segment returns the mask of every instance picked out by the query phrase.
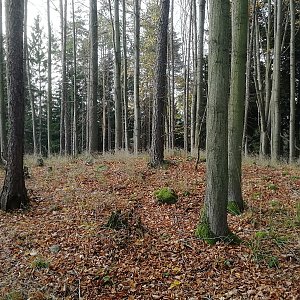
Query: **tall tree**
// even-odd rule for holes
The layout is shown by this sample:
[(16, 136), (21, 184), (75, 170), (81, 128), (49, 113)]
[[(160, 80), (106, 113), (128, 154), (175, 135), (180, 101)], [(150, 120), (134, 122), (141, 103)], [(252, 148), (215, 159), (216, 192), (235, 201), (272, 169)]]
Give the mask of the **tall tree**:
[(139, 88), (140, 66), (140, 0), (135, 0), (134, 3), (134, 54), (135, 58), (134, 75), (134, 134), (133, 132), (134, 140), (134, 153), (137, 154), (140, 149), (141, 122), (140, 109)]
[(7, 168), (2, 191), (0, 198), (1, 209), (6, 211), (21, 208), (28, 204), (29, 200), (25, 186), (23, 167), (24, 137), (24, 104), (25, 100), (24, 93), (23, 58), (23, 28), (24, 6), (24, 1), (16, 0), (6, 0), (6, 19), (7, 41), (7, 73), (8, 83), (7, 83), (9, 110), (8, 108), (9, 119), (8, 147), (7, 164)]
[(0, 141), (1, 159), (6, 159), (7, 146), (7, 142), (6, 121), (6, 112), (5, 105), (4, 86), (4, 75), (5, 71), (4, 64), (3, 43), (3, 33), (2, 24), (3, 20), (2, 15), (2, 0), (0, 0)]
[(72, 155), (75, 156), (78, 154), (78, 143), (77, 138), (78, 140), (77, 123), (78, 119), (77, 108), (77, 52), (76, 54), (77, 49), (76, 36), (76, 32), (75, 15), (74, 0), (72, 0), (72, 23), (73, 43), (73, 61), (74, 65), (73, 76), (73, 123), (72, 150)]
[(198, 33), (199, 35), (198, 42), (197, 69), (197, 97), (196, 104), (195, 137), (195, 145), (197, 149), (199, 148), (200, 138), (201, 111), (201, 107), (203, 103), (203, 94), (204, 96), (203, 89), (204, 85), (203, 74), (203, 65), (204, 43), (204, 33), (205, 11), (205, 6), (206, 0), (200, 0), (199, 5), (199, 27)]
[(89, 112), (88, 117), (89, 139), (88, 149), (89, 153), (98, 151), (98, 135), (97, 112), (97, 101), (98, 79), (98, 32), (97, 9), (97, 0), (90, 0), (90, 19), (89, 23), (90, 33), (90, 71), (89, 94)]
[(242, 197), (241, 182), (242, 147), (243, 127), (245, 92), (246, 55), (247, 51), (247, 37), (248, 15), (248, 0), (232, 0), (232, 38), (231, 61), (231, 74), (230, 89), (228, 135), (228, 183), (228, 205), (229, 211), (235, 212), (244, 210), (244, 205)]
[(230, 37), (230, 0), (210, 0), (209, 11), (209, 26), (210, 30), (209, 41), (208, 80), (208, 96), (207, 119), (207, 138), (206, 142), (207, 160), (207, 168), (206, 179), (207, 185), (206, 190), (205, 203), (200, 222), (196, 230), (196, 236), (205, 240), (210, 243), (220, 240), (224, 240), (229, 234), (229, 230), (227, 222), (228, 177), (228, 110), (229, 88), (229, 59)]
[(114, 3), (114, 42), (115, 60), (114, 89), (115, 111), (115, 150), (120, 150), (122, 147), (122, 113), (121, 90), (121, 56), (120, 33), (119, 9), (119, 0), (115, 0)]
[(129, 150), (129, 146), (128, 125), (128, 75), (128, 71), (127, 50), (127, 31), (126, 4), (126, 0), (122, 0), (123, 16), (123, 30), (122, 34), (123, 40), (123, 86), (124, 118), (124, 137), (125, 151), (128, 152)]
[(279, 102), (280, 98), (280, 75), (281, 53), (281, 49), (282, 27), (282, 0), (277, 0), (275, 6), (276, 4), (276, 12), (277, 12), (275, 16), (276, 20), (275, 25), (275, 37), (274, 54), (273, 77), (272, 85), (271, 114), (271, 160), (276, 162), (279, 158), (280, 150), (280, 106)]
[(153, 103), (152, 128), (152, 139), (150, 155), (150, 165), (153, 167), (157, 167), (163, 164), (164, 158), (164, 109), (166, 100), (167, 90), (167, 80), (166, 76), (167, 60), (167, 50), (168, 28), (168, 21), (170, 1), (168, 0), (160, 0), (160, 15), (158, 27), (157, 50), (155, 76), (155, 93)]
[(47, 16), (48, 36), (48, 59), (47, 63), (48, 67), (48, 82), (47, 103), (47, 138), (48, 146), (47, 148), (49, 157), (51, 154), (51, 149), (52, 129), (51, 125), (52, 117), (52, 31), (51, 27), (50, 10), (50, 0), (47, 0)]
[(290, 36), (290, 111), (289, 138), (289, 162), (291, 163), (294, 161), (295, 157), (295, 93), (296, 95), (295, 88), (295, 81), (296, 83), (295, 76), (295, 2), (294, 0), (290, 0), (290, 13), (291, 17), (290, 22), (291, 26), (290, 31), (291, 31)]

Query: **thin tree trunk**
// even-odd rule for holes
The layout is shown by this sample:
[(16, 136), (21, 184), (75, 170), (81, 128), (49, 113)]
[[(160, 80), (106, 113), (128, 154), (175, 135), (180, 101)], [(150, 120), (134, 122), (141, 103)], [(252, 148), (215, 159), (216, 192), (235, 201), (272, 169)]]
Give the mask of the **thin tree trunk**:
[(48, 149), (47, 147), (48, 153), (48, 157), (51, 156), (51, 152), (52, 132), (52, 81), (52, 33), (50, 15), (50, 0), (47, 0), (47, 17), (48, 37), (48, 57), (47, 61), (48, 69), (48, 81), (47, 102), (47, 135)]
[(7, 140), (6, 119), (6, 108), (5, 104), (4, 85), (4, 77), (5, 71), (4, 64), (3, 43), (3, 28), (2, 24), (3, 20), (2, 13), (2, 0), (0, 0), (0, 143), (1, 155), (1, 159), (5, 161), (6, 160), (7, 152)]
[(129, 149), (128, 128), (128, 79), (127, 81), (128, 73), (127, 50), (127, 33), (126, 26), (127, 28), (126, 19), (126, 0), (123, 0), (122, 4), (123, 8), (123, 69), (124, 67), (123, 72), (124, 73), (123, 78), (123, 89), (124, 109), (124, 135), (125, 151), (129, 153)]
[(278, 161), (280, 153), (280, 109), (279, 105), (280, 93), (280, 71), (281, 49), (281, 35), (282, 31), (281, 26), (282, 26), (281, 22), (282, 18), (282, 0), (277, 0), (277, 7), (276, 24), (276, 30), (275, 35), (274, 58), (273, 73), (272, 92), (272, 96), (271, 102), (272, 100), (271, 111), (272, 111), (271, 118), (271, 160), (274, 162)]
[(199, 28), (198, 32), (199, 32), (198, 52), (197, 59), (198, 59), (197, 66), (197, 97), (196, 108), (196, 112), (195, 139), (195, 146), (198, 150), (199, 148), (200, 139), (200, 135), (201, 113), (201, 106), (203, 103), (203, 86), (204, 88), (203, 79), (203, 65), (204, 43), (204, 33), (205, 11), (205, 5), (206, 1), (204, 0), (200, 0), (199, 7)]
[(98, 80), (98, 33), (97, 10), (97, 0), (90, 0), (90, 77), (89, 100), (89, 145), (88, 149), (89, 153), (96, 152), (98, 151), (98, 136), (97, 113), (97, 102)]
[(289, 161), (290, 163), (294, 162), (295, 156), (295, 111), (296, 107), (295, 98), (296, 93), (295, 88), (295, 2), (294, 0), (290, 0), (290, 12), (291, 18), (290, 22), (291, 26), (290, 43), (290, 113), (289, 136)]
[(248, 0), (232, 0), (232, 39), (231, 62), (231, 78), (229, 107), (228, 140), (228, 193), (229, 211), (236, 213), (236, 206), (241, 213), (244, 209), (244, 202), (243, 202), (241, 185), (242, 177), (241, 175), (242, 171), (242, 146), (244, 114), (245, 92), (246, 55), (247, 51), (247, 37), (248, 15)]
[(76, 34), (75, 17), (74, 0), (72, 0), (72, 19), (73, 43), (73, 59), (74, 63), (73, 84), (73, 128), (72, 149), (72, 153), (75, 157), (78, 153), (78, 145), (77, 136), (78, 138), (77, 127), (78, 116), (77, 111), (77, 57), (76, 50), (77, 52), (76, 41)]
[(134, 5), (134, 33), (135, 31), (134, 40), (134, 53), (135, 57), (134, 76), (134, 135), (134, 154), (137, 154), (140, 150), (141, 144), (140, 146), (141, 126), (140, 105), (139, 92), (139, 88), (140, 66), (140, 0), (135, 0)]

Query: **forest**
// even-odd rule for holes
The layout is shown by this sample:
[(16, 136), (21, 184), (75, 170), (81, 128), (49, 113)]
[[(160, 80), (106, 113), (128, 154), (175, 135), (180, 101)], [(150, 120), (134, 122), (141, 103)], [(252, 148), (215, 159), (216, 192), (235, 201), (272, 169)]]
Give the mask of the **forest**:
[(2, 184), (0, 200), (0, 300), (103, 299), (298, 299), (300, 292), (300, 171), (299, 166), (300, 144), (300, 0), (294, 0), (63, 0), (0, 0), (0, 177)]

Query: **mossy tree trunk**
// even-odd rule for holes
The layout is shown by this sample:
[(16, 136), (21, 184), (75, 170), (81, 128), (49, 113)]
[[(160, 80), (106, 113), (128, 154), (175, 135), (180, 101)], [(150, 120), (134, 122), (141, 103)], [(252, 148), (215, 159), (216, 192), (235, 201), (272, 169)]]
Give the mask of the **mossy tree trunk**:
[[(228, 175), (228, 110), (229, 88), (229, 58), (230, 36), (230, 4), (229, 0), (211, 0), (209, 8), (210, 16), (209, 56), (208, 61), (208, 97), (207, 120), (207, 139), (206, 143), (207, 155), (207, 170), (206, 179), (207, 185), (206, 190), (205, 205), (202, 219), (196, 231), (197, 236), (204, 239), (223, 240), (229, 235), (229, 230), (227, 222)], [(203, 226), (208, 236), (201, 236)]]
[(8, 114), (9, 125), (8, 142), (7, 169), (3, 187), (0, 198), (1, 209), (6, 211), (21, 208), (28, 204), (28, 199), (24, 181), (23, 166), (24, 138), (24, 105), (25, 99), (24, 95), (23, 56), (23, 28), (24, 6), (24, 1), (14, 0), (6, 0), (6, 19), (7, 41), (7, 76), (8, 80), (7, 84), (9, 109)]
[(248, 9), (248, 0), (232, 0), (232, 33), (231, 78), (229, 108), (228, 139), (228, 201), (233, 203), (238, 207), (240, 211), (244, 211), (244, 203), (242, 197), (241, 183), (242, 179), (241, 177), (242, 149), (243, 125), (245, 94), (245, 82), (246, 64), (247, 42)]

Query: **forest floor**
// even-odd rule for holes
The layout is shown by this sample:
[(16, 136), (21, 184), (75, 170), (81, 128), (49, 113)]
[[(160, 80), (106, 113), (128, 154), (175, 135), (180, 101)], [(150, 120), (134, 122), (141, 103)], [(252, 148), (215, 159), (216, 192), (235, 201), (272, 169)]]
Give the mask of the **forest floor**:
[[(201, 162), (195, 171), (195, 160), (179, 157), (169, 157), (171, 162), (165, 169), (148, 169), (146, 157), (100, 157), (93, 159), (51, 159), (45, 161), (45, 166), (38, 167), (32, 158), (27, 158), (26, 163), (29, 168), (30, 178), (25, 181), (32, 202), (29, 210), (10, 213), (0, 212), (0, 300), (79, 299), (83, 300), (108, 299), (300, 299), (300, 168), (283, 164), (275, 167), (253, 162), (245, 162), (243, 168), (243, 194), (248, 206), (247, 212), (239, 216), (228, 216), (229, 228), (243, 240), (239, 246), (221, 243), (211, 246), (195, 238), (194, 232), (204, 200), (205, 186), (205, 163)], [(165, 186), (172, 188), (179, 196), (178, 203), (171, 205), (160, 205), (155, 200), (154, 191)], [(129, 226), (117, 231), (105, 227), (112, 213), (119, 210), (127, 217)], [(2, 169), (0, 176), (2, 182), (5, 173)]]

